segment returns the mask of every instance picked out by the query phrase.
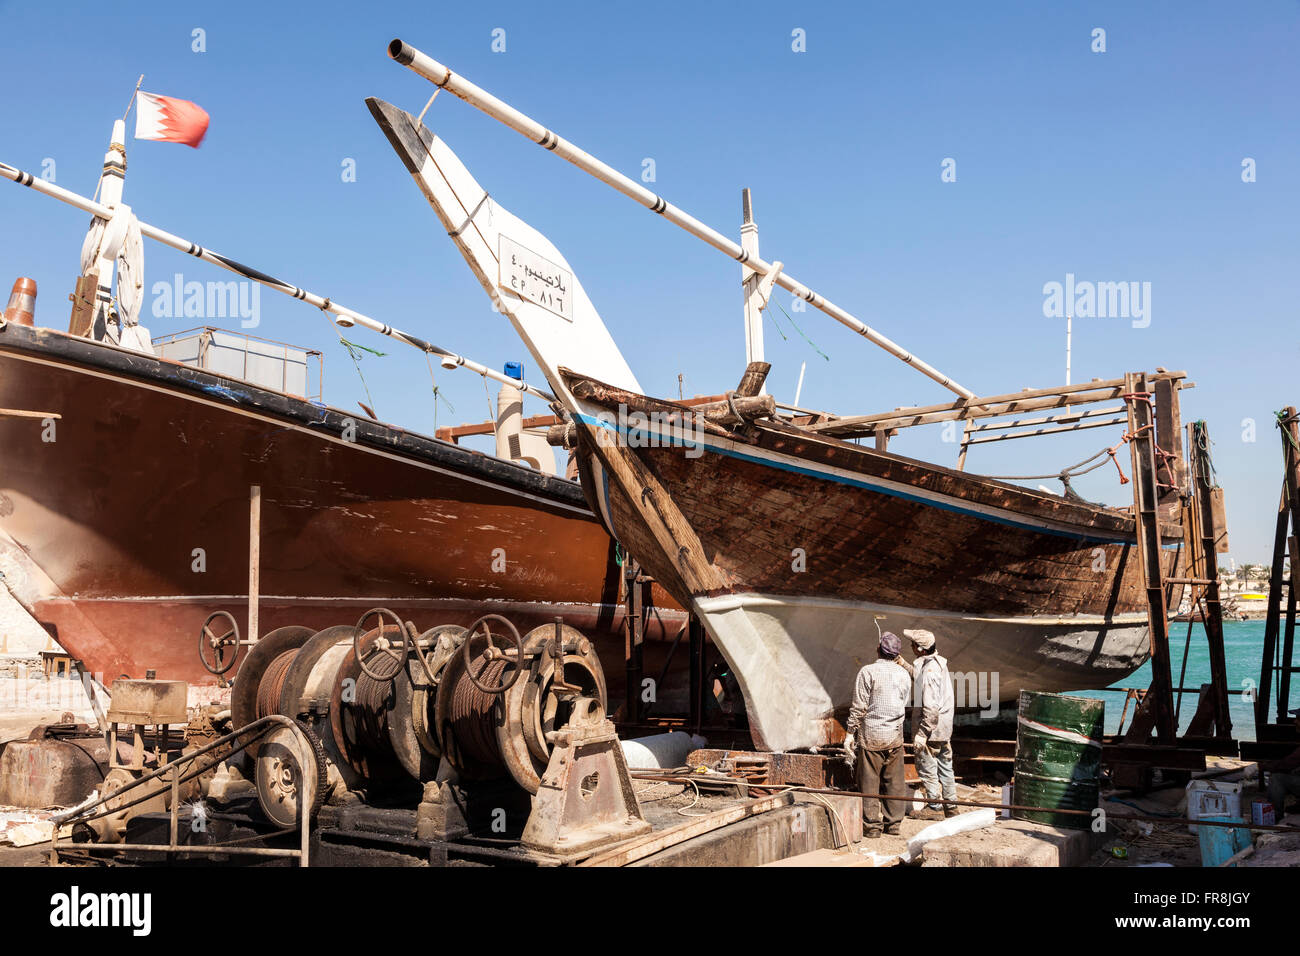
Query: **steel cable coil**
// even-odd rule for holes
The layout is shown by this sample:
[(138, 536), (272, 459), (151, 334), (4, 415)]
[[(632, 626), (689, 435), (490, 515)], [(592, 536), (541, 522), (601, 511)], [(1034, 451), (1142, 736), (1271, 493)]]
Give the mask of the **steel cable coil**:
[(466, 756), (494, 768), (504, 767), (495, 731), (500, 695), (488, 693), (476, 686), (469, 676), (472, 672), (481, 684), (498, 685), (502, 683), (505, 668), (515, 666), (507, 659), (488, 660), (485, 652), (476, 656), (468, 669), (460, 672), (452, 690), (449, 712), (450, 729), (460, 756)]

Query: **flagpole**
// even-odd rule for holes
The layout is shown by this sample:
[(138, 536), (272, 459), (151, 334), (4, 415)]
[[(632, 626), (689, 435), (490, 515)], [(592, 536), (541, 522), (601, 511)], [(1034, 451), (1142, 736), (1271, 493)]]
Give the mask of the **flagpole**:
[[(442, 366), (449, 369), (462, 366), (485, 377), (512, 386), (548, 402), (556, 402), (555, 395), (419, 338), (336, 303), (330, 299), (295, 286), (142, 221), (137, 221), (142, 235), (271, 289), (301, 300), (337, 317), (336, 324), (344, 328), (359, 325), (403, 342), (425, 353), (438, 355)], [(32, 189), (105, 220), (112, 220), (114, 213), (113, 209), (0, 161), (0, 176)]]
[(141, 74), (138, 80), (126, 110), (123, 115), (122, 119), (124, 123), (128, 117), (135, 102), (143, 81), (145, 75)]

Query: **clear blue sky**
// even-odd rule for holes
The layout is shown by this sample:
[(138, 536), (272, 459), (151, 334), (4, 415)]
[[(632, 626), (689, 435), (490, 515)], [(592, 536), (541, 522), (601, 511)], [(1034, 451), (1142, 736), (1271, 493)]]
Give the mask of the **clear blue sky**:
[[(213, 117), (203, 148), (131, 141), (125, 198), (143, 219), (491, 365), (527, 356), (488, 302), (363, 106), (375, 94), (418, 113), (433, 87), (385, 57), (385, 43), (399, 35), (632, 176), (653, 157), (659, 193), (722, 231), (739, 234), (741, 187), (752, 187), (764, 255), (981, 394), (1058, 384), (1064, 379), (1064, 323), (1043, 317), (1043, 284), (1066, 279), (1151, 282), (1150, 327), (1134, 328), (1126, 318), (1075, 321), (1074, 380), (1157, 366), (1187, 370), (1198, 387), (1184, 396), (1184, 417), (1207, 419), (1228, 498), (1234, 559), (1267, 562), (1280, 479), (1280, 452), (1272, 411), (1300, 400), (1297, 302), (1300, 205), (1300, 8), (1294, 0), (1230, 3), (928, 4), (657, 3), (649, 4), (208, 3), (44, 4), (0, 2), (0, 160), (37, 173), (53, 158), (59, 185), (91, 193), (111, 127), (141, 72), (146, 90), (198, 101)], [(718, 392), (735, 384), (744, 363), (739, 266), (446, 94), (426, 117), (503, 204), (548, 234), (575, 267), (647, 390), (662, 395)], [(946, 391), (814, 311), (792, 314), (829, 362), (776, 315), (789, 341), (767, 324), (770, 390), (791, 400), (802, 361), (809, 365), (801, 403), (849, 414), (945, 400)], [(0, 272), (35, 276), (41, 288), (38, 322), (63, 327), (86, 216), (8, 183), (0, 184)], [(350, 337), (390, 353), (361, 363), (381, 418), (424, 431), (435, 423), (424, 357), (357, 328)], [(365, 396), (351, 363), (318, 311), (267, 291), (259, 334), (325, 349), (327, 402), (346, 409)], [(994, 474), (1052, 472), (1118, 439), (1118, 428), (983, 447), (971, 452), (970, 469)], [(479, 377), (462, 371), (438, 375), (453, 409), (439, 408), (439, 425), (486, 418), (487, 400)], [(149, 242), (146, 281), (224, 279), (226, 274)], [(949, 464), (957, 451), (932, 427), (903, 435), (894, 449)], [(1109, 465), (1076, 483), (1086, 496), (1121, 504), (1128, 497)], [(155, 336), (199, 323), (145, 318)], [(955, 159), (957, 182), (941, 183), (941, 162)], [(1257, 182), (1241, 182), (1244, 158), (1256, 160)], [(806, 30), (806, 52), (791, 51), (793, 29)], [(491, 51), (493, 29), (505, 29), (506, 52)], [(206, 52), (191, 51), (193, 29), (205, 30)], [(342, 182), (342, 163), (355, 159), (357, 182)], [(1257, 421), (1257, 441), (1242, 441), (1245, 418)], [(1106, 53), (1091, 51), (1097, 27), (1106, 30)]]

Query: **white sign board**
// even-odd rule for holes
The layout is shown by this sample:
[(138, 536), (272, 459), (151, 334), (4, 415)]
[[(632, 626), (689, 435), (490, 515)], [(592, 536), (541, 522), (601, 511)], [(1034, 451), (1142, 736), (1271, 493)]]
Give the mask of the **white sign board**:
[(573, 276), (569, 271), (520, 245), (503, 234), (499, 237), (499, 286), (535, 303), (569, 322), (573, 322)]

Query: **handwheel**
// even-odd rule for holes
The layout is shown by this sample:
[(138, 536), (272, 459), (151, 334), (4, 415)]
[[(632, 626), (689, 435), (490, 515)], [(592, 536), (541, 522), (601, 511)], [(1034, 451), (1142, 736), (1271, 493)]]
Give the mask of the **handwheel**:
[[(489, 614), (481, 617), (467, 630), (462, 649), (463, 660), (468, 678), (479, 690), (489, 694), (501, 694), (513, 687), (522, 673), (523, 642), (519, 632), (511, 622), (503, 616), (495, 614)], [(481, 683), (474, 674), (471, 665), (471, 646), (481, 624), (487, 643), (486, 657), (488, 661), (496, 660), (496, 648), (488, 623), (494, 620), (504, 624), (514, 645), (516, 654), (514, 670), (507, 682), (495, 687)]]
[[(238, 624), (233, 616), (228, 611), (220, 610), (212, 613), (204, 620), (199, 637), (199, 651), (200, 661), (208, 672), (218, 676), (224, 675), (232, 668), (238, 656), (241, 639)], [(224, 618), (229, 625), (219, 638), (209, 627), (218, 618)], [(210, 664), (204, 649), (211, 650), (214, 662)], [(225, 659), (226, 647), (234, 649), (228, 661)]]
[[(392, 611), (385, 608), (373, 608), (362, 615), (357, 624), (353, 637), (354, 653), (362, 672), (373, 680), (381, 682), (390, 681), (404, 670), (410, 653), (410, 640), (402, 620)], [(368, 632), (363, 626), (367, 619), (374, 616), (378, 622), (376, 639), (372, 648), (378, 648), (384, 656), (391, 658), (396, 662), (396, 666), (391, 673), (379, 673), (371, 670), (367, 667), (360, 645), (361, 637)], [(396, 653), (385, 635), (385, 616), (392, 620), (401, 639), (401, 654)]]

